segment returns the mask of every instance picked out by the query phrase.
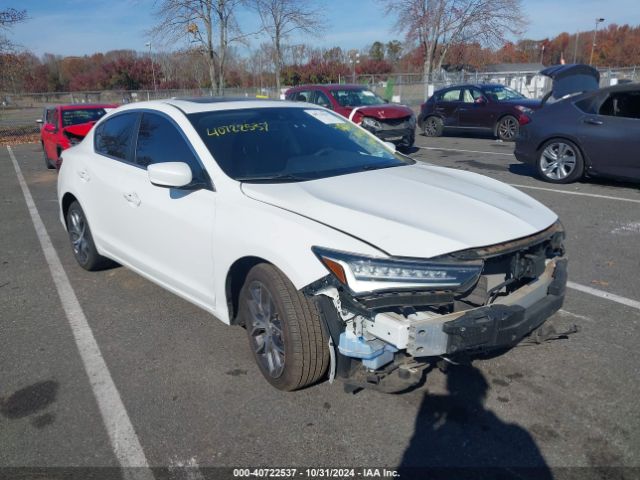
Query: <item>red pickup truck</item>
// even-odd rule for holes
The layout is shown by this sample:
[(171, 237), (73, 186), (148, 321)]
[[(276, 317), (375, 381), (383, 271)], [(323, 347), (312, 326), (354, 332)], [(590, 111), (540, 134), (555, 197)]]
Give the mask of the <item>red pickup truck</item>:
[(110, 110), (118, 107), (118, 104), (71, 104), (67, 105), (50, 106), (45, 108), (42, 119), (36, 120), (41, 126), (41, 141), (45, 163), (48, 169), (60, 168), (62, 151), (80, 142), (87, 134), (96, 122)]

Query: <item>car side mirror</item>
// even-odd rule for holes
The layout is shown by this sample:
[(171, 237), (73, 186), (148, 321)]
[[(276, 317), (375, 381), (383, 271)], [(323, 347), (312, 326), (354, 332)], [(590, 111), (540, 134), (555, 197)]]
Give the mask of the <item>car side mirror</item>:
[(391, 142), (383, 142), (384, 144), (394, 152), (398, 149), (397, 148), (395, 144)]
[(55, 125), (51, 124), (45, 124), (44, 129), (46, 132), (51, 133), (56, 133), (57, 129), (56, 129)]
[(190, 167), (185, 162), (167, 162), (148, 165), (147, 170), (149, 181), (156, 186), (171, 188), (180, 188), (189, 185), (193, 179), (193, 175)]

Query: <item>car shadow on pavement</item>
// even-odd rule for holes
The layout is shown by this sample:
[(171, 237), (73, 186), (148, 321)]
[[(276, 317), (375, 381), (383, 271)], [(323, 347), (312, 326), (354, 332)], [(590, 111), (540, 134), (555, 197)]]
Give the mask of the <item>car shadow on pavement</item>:
[(521, 163), (513, 163), (508, 166), (509, 172), (516, 175), (530, 177), (534, 178), (538, 178), (535, 168), (529, 165)]
[(414, 434), (398, 468), (401, 478), (456, 479), (460, 478), (487, 479), (492, 480), (518, 478), (553, 479), (552, 474), (531, 435), (523, 427), (503, 421), (484, 405), (490, 385), (481, 372), (470, 364), (447, 368), (447, 381), (448, 395), (424, 395), (416, 420)]

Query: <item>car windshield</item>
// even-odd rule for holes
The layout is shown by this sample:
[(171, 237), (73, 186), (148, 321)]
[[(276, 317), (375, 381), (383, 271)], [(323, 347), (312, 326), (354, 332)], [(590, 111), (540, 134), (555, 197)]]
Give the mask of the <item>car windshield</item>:
[(84, 109), (62, 110), (62, 119), (63, 127), (91, 122), (95, 122), (105, 115), (106, 111), (104, 108), (84, 108)]
[(415, 163), (410, 159), (395, 153), (370, 134), (343, 118), (326, 110), (285, 107), (257, 108), (197, 113), (187, 116), (221, 168), (229, 176), (237, 181), (270, 183), (304, 181), (370, 170), (400, 166)]
[(488, 96), (495, 101), (511, 100), (522, 99), (526, 98), (521, 94), (516, 91), (502, 85), (497, 85), (493, 86), (489, 86), (484, 88), (484, 93)]
[(387, 102), (369, 90), (365, 89), (347, 89), (343, 90), (332, 90), (331, 93), (339, 104), (344, 107), (354, 107), (386, 104)]

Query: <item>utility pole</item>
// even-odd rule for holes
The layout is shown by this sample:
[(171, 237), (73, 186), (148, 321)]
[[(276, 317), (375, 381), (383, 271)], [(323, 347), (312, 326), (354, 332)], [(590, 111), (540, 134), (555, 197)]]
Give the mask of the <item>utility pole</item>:
[(360, 53), (358, 52), (354, 52), (356, 53), (352, 53), (351, 59), (352, 67), (352, 83), (356, 84), (356, 64), (360, 63), (359, 57), (360, 59)]
[[(156, 98), (157, 96), (157, 90), (155, 74), (155, 69), (153, 60), (152, 55), (151, 46), (151, 42), (147, 42), (145, 46), (149, 47), (149, 57), (151, 62), (152, 70), (152, 74), (154, 91)], [(148, 95), (147, 94), (149, 100), (149, 93)]]
[(596, 39), (597, 31), (599, 23), (601, 23), (605, 21), (605, 19), (603, 18), (596, 18), (595, 21), (595, 26), (593, 38), (592, 47), (589, 64), (593, 66), (593, 60), (594, 52), (596, 45)]

